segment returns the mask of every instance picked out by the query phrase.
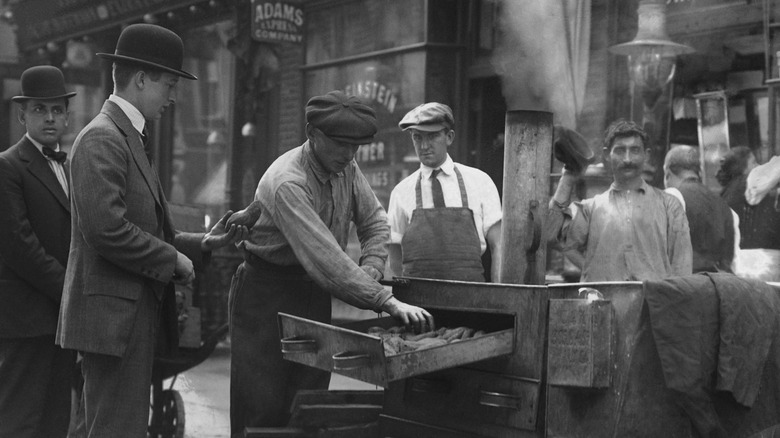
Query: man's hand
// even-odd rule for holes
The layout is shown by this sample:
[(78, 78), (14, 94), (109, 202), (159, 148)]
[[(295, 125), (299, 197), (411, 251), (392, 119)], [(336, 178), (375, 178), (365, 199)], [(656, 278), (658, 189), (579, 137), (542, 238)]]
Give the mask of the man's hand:
[(392, 297), (383, 304), (382, 310), (394, 317), (402, 321), (407, 328), (413, 328), (416, 333), (425, 332), (435, 330), (434, 318), (429, 312), (422, 308), (404, 303), (393, 297)]
[(245, 239), (249, 236), (249, 231), (246, 226), (234, 224), (228, 225), (228, 219), (235, 215), (229, 210), (212, 228), (203, 238), (201, 245), (202, 251), (208, 251), (238, 242)]
[(229, 227), (233, 225), (243, 226), (250, 230), (260, 217), (262, 210), (261, 205), (258, 201), (254, 201), (244, 209), (232, 214), (227, 221), (227, 226)]
[(171, 280), (177, 284), (185, 285), (190, 283), (194, 280), (195, 276), (193, 264), (191, 260), (187, 256), (182, 253), (177, 251), (177, 258), (173, 276)]
[(384, 274), (372, 266), (370, 265), (363, 265), (359, 267), (376, 281), (378, 281), (382, 279)]

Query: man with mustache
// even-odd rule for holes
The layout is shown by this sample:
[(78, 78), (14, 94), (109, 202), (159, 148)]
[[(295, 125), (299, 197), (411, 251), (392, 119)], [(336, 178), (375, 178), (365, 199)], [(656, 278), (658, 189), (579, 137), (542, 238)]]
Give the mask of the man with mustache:
[(548, 238), (566, 249), (577, 249), (585, 253), (581, 280), (589, 282), (608, 281), (640, 281), (692, 274), (692, 251), (688, 222), (682, 205), (676, 197), (646, 183), (642, 177), (642, 168), (650, 153), (646, 147), (648, 136), (636, 123), (620, 119), (612, 123), (606, 130), (603, 153), (613, 172), (613, 183), (607, 191), (592, 198), (570, 204), (571, 191), (581, 174), (565, 167), (549, 208), (546, 226)]

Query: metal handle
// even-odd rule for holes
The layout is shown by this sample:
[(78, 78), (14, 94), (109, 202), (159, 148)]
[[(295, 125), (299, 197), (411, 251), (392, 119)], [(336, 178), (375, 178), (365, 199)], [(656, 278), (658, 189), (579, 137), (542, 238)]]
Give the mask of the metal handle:
[(313, 353), (317, 351), (316, 341), (314, 339), (310, 339), (298, 337), (282, 338), (281, 341), (281, 350), (283, 354)]
[(479, 404), (485, 406), (503, 408), (518, 410), (521, 410), (521, 399), (518, 395), (495, 392), (480, 390)]
[(333, 370), (349, 370), (366, 367), (370, 365), (370, 357), (367, 353), (353, 352), (342, 352), (334, 354), (332, 357), (333, 361)]
[(416, 392), (443, 394), (451, 393), (451, 382), (440, 379), (416, 378), (412, 378), (410, 381), (410, 390)]

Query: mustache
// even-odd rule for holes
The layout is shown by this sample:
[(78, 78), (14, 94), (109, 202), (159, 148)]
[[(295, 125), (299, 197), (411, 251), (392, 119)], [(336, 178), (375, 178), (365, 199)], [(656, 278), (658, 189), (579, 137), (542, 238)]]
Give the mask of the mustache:
[(629, 169), (638, 170), (640, 169), (640, 167), (634, 164), (622, 164), (624, 165), (620, 165), (616, 168), (620, 169), (624, 169), (629, 170)]

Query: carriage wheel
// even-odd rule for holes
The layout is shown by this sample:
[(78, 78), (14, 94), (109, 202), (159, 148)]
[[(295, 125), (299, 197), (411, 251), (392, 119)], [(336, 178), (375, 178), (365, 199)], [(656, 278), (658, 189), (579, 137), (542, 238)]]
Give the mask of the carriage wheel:
[(185, 413), (183, 399), (177, 390), (164, 390), (160, 393), (159, 402), (159, 406), (152, 406), (152, 420), (149, 429), (149, 436), (153, 438), (184, 438), (185, 420)]

